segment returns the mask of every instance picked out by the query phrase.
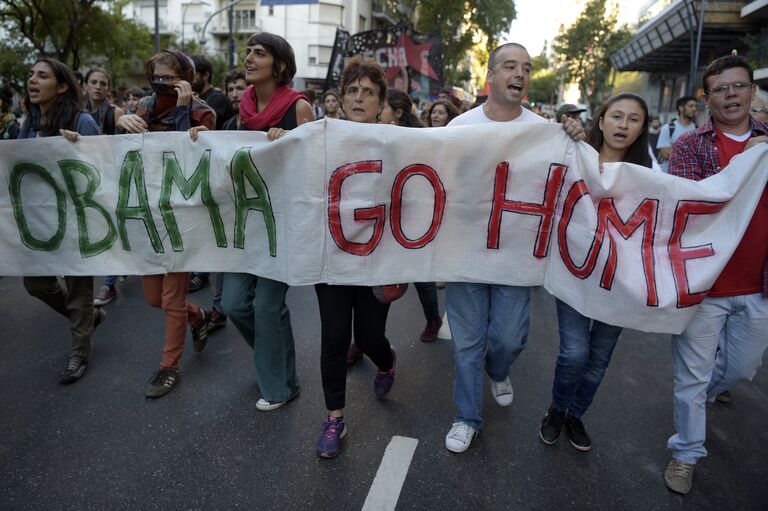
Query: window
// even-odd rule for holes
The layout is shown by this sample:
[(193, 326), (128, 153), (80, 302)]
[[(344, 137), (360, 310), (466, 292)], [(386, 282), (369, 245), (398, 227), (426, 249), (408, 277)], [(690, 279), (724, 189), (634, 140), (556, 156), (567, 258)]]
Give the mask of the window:
[(316, 65), (327, 66), (330, 62), (333, 50), (332, 46), (310, 45), (308, 46), (309, 62), (310, 65)]
[(233, 31), (238, 32), (252, 32), (257, 29), (256, 18), (256, 10), (235, 10), (233, 17)]

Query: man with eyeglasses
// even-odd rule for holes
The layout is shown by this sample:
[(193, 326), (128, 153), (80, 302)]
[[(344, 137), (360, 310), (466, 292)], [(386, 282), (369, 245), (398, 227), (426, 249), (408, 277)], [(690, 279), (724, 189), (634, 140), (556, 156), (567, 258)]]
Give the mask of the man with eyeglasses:
[[(674, 388), (674, 422), (676, 433), (667, 441), (673, 457), (664, 473), (665, 484), (671, 490), (684, 495), (691, 490), (695, 463), (708, 454), (704, 446), (706, 430), (706, 402), (714, 402), (717, 397), (738, 382), (751, 379), (759, 366), (768, 343), (768, 210), (768, 187), (763, 193), (741, 242), (683, 333), (672, 337), (675, 379)], [(750, 104), (756, 92), (751, 66), (742, 57), (730, 55), (715, 60), (706, 68), (703, 79), (706, 103), (712, 115), (703, 126), (682, 136), (673, 146), (669, 168), (671, 174), (694, 180), (701, 180), (716, 174), (728, 165), (732, 157), (757, 145), (768, 142), (768, 125), (750, 117)]]

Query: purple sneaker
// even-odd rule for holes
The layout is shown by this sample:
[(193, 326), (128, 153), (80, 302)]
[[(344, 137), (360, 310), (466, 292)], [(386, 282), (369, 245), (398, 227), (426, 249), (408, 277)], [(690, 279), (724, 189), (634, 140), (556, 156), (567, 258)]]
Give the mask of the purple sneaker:
[(345, 437), (347, 433), (347, 429), (343, 417), (335, 418), (329, 416), (323, 424), (321, 437), (317, 440), (316, 449), (317, 455), (322, 458), (334, 458), (339, 454), (341, 446), (341, 439)]
[(374, 391), (376, 396), (380, 398), (386, 396), (390, 391), (394, 383), (396, 364), (396, 357), (395, 350), (391, 348), (393, 360), (393, 364), (391, 369), (385, 372), (379, 370), (376, 375), (374, 382)]

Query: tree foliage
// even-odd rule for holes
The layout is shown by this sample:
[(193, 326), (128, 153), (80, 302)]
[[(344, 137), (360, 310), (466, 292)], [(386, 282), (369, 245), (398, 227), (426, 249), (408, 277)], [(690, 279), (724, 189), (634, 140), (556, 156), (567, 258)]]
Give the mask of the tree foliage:
[(489, 50), (496, 46), (502, 34), (506, 32), (516, 16), (514, 0), (407, 0), (403, 1), (387, 0), (387, 4), (394, 10), (398, 10), (404, 20), (412, 24), (421, 33), (440, 33), (443, 41), (443, 54), (444, 80), (446, 84), (456, 83), (468, 73), (469, 65), (464, 63), (468, 53), (476, 42), (486, 39)]
[(550, 64), (549, 60), (543, 51), (541, 54), (532, 58), (532, 73), (529, 88), (528, 97), (530, 101), (537, 104), (544, 103), (550, 103), (554, 104), (558, 103), (558, 91), (560, 83), (560, 79), (557, 72)]
[(609, 57), (627, 43), (631, 37), (631, 32), (626, 25), (617, 26), (618, 7), (615, 3), (608, 12), (606, 8), (606, 0), (589, 0), (579, 17), (566, 31), (555, 38), (553, 48), (558, 60), (562, 63), (561, 72), (566, 82), (577, 83), (582, 97), (582, 101), (589, 104), (592, 112), (597, 111), (602, 103), (605, 92), (609, 90), (612, 66)]
[(0, 0), (0, 18), (3, 28), (16, 38), (12, 44), (29, 46), (39, 54), (52, 56), (76, 69), (86, 64), (96, 63), (108, 68), (112, 74), (118, 76), (135, 65), (135, 55), (149, 55), (152, 50), (151, 34), (148, 29), (122, 16), (122, 8), (128, 0)]

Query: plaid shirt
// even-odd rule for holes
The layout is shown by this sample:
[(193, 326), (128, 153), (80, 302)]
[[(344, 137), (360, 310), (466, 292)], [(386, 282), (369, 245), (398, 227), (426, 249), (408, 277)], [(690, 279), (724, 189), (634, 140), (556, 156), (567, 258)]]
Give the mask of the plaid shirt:
[[(711, 116), (704, 125), (694, 131), (686, 133), (677, 140), (672, 149), (669, 164), (669, 173), (681, 177), (698, 181), (718, 173), (721, 169), (716, 139), (716, 133)], [(768, 124), (750, 118), (751, 126), (751, 137), (768, 135)], [(763, 270), (763, 295), (768, 298), (768, 261), (766, 261)]]
[[(669, 173), (681, 177), (698, 181), (718, 173), (722, 168), (720, 163), (716, 141), (716, 133), (711, 116), (704, 125), (693, 131), (684, 134), (676, 141), (672, 148), (669, 164)], [(768, 124), (750, 118), (751, 124), (751, 137), (768, 135)]]

